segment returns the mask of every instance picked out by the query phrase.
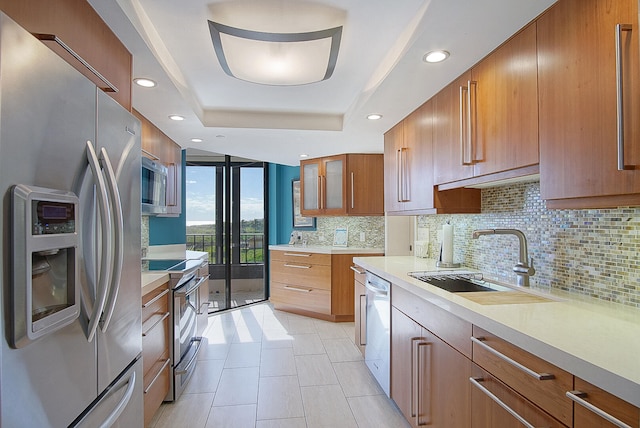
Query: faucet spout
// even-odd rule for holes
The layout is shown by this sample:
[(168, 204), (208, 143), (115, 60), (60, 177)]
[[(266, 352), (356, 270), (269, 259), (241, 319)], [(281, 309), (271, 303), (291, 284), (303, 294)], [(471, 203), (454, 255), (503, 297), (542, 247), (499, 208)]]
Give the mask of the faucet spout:
[(513, 235), (517, 237), (519, 241), (519, 249), (518, 262), (513, 269), (517, 276), (517, 284), (523, 286), (530, 286), (529, 277), (535, 275), (535, 270), (533, 267), (533, 259), (532, 257), (529, 265), (527, 242), (525, 235), (519, 229), (480, 229), (472, 231), (472, 239), (477, 239), (483, 235), (503, 234), (504, 235)]

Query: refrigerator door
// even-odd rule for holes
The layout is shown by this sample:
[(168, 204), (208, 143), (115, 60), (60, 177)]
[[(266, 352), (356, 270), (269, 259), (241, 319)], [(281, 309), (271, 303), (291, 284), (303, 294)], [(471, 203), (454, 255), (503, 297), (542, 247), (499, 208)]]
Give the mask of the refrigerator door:
[(93, 428), (104, 427), (122, 428), (143, 427), (143, 395), (142, 391), (143, 385), (142, 360), (138, 359), (134, 364), (112, 383), (98, 399), (71, 427)]
[[(40, 42), (4, 15), (0, 15), (0, 190), (2, 197), (2, 262), (0, 266), (2, 295), (1, 317), (2, 339), (0, 426), (68, 426), (97, 396), (96, 380), (97, 375), (95, 342), (88, 342), (86, 334), (87, 320), (83, 314), (71, 324), (20, 349), (11, 348), (8, 340), (13, 314), (11, 309), (12, 289), (21, 286), (20, 279), (13, 276), (10, 232), (12, 228), (10, 188), (17, 183), (73, 191), (87, 164), (85, 146), (87, 140), (93, 140), (95, 133), (95, 86)], [(84, 208), (80, 202), (81, 215)]]
[(112, 203), (113, 251), (112, 281), (98, 331), (98, 391), (102, 391), (135, 359), (142, 353), (141, 309), (141, 207), (140, 184), (141, 169), (140, 122), (132, 115), (99, 89), (97, 95), (97, 109), (98, 115), (96, 143), (108, 183), (110, 174), (106, 162), (110, 162), (120, 200), (121, 219), (118, 219), (118, 203)]

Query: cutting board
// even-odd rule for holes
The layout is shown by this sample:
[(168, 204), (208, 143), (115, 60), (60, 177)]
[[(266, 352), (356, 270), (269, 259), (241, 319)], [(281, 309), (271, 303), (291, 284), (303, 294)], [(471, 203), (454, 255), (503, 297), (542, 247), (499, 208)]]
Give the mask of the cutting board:
[(522, 304), (537, 303), (545, 303), (554, 302), (554, 300), (531, 294), (517, 291), (502, 291), (498, 292), (475, 292), (457, 293), (459, 296), (464, 297), (479, 304), (486, 305)]

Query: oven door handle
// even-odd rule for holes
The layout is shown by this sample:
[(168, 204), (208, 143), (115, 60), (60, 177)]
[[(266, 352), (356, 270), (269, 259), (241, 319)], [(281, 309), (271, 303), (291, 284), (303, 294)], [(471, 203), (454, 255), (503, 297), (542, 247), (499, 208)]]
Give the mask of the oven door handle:
[[(191, 294), (198, 289), (203, 285), (203, 283), (209, 279), (209, 275), (203, 277), (197, 278), (196, 277), (197, 281), (193, 286), (187, 288), (187, 287), (189, 283), (188, 281), (184, 286), (179, 288), (174, 291), (175, 294), (186, 295)], [(182, 288), (184, 288), (187, 290), (182, 290)]]
[(194, 363), (196, 362), (199, 351), (199, 349), (202, 343), (202, 338), (194, 338), (191, 343), (196, 342), (198, 343), (194, 345), (197, 347), (195, 351), (190, 359), (185, 365), (184, 369), (180, 369), (179, 366), (175, 368), (175, 375), (182, 375), (188, 373)]

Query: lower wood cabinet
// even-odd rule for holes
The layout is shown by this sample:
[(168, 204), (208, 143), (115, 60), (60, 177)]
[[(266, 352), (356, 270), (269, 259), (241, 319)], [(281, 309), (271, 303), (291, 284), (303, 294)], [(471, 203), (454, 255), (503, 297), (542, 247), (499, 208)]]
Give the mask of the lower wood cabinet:
[(574, 390), (569, 393), (575, 402), (574, 407), (574, 428), (604, 428), (626, 426), (637, 428), (640, 426), (640, 408), (634, 406), (604, 391), (575, 376)]
[(270, 254), (270, 300), (276, 309), (297, 313), (304, 315), (336, 322), (354, 321), (354, 272), (350, 269), (353, 257), (380, 255), (382, 254), (329, 254), (310, 251), (300, 251), (296, 249), (291, 251), (271, 250)]
[(471, 361), (463, 355), (392, 305), (391, 312), (392, 331), (391, 336), (391, 397), (413, 427), (427, 425), (434, 428), (469, 427), (471, 418), (470, 411), (470, 391)]
[(144, 295), (142, 299), (142, 343), (144, 403), (144, 416), (145, 426), (150, 422), (163, 401), (169, 390), (171, 364), (169, 350), (169, 327), (170, 323), (169, 300), (169, 283), (165, 284)]

